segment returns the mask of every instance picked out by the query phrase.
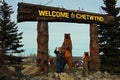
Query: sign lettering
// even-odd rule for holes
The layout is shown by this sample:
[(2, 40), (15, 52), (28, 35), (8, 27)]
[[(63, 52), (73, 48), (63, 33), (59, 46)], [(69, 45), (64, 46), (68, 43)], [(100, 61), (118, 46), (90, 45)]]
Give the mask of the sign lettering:
[(68, 12), (64, 12), (54, 11), (42, 10), (38, 10), (39, 14), (39, 16), (43, 16), (48, 17), (46, 16), (52, 17), (56, 17), (69, 18), (69, 13)]
[(100, 16), (89, 15), (85, 14), (80, 14), (76, 13), (78, 14), (71, 12), (73, 13), (67, 12), (54, 11), (44, 10), (38, 10), (39, 16), (44, 17), (48, 17), (61, 18), (73, 18), (78, 19), (87, 20), (98, 21), (103, 22), (104, 21), (104, 17)]

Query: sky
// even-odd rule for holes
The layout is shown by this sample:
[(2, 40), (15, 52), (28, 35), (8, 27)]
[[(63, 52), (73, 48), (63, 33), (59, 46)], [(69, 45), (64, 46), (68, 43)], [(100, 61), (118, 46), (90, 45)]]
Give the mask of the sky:
[[(17, 7), (18, 8), (17, 4), (20, 2), (36, 4), (40, 4), (42, 5), (58, 7), (63, 8), (70, 10), (80, 10), (90, 12), (99, 13), (104, 14), (104, 11), (101, 10), (100, 6), (104, 6), (103, 1), (104, 0), (53, 0), (51, 1), (53, 2), (47, 3), (52, 0), (49, 0), (4, 0), (10, 5), (11, 5), (14, 11), (14, 14), (12, 14), (11, 19), (16, 22), (18, 27), (19, 32), (23, 32), (23, 35), (22, 44), (24, 44), (23, 50), (24, 48), (25, 50), (24, 55), (37, 54), (37, 40), (36, 42), (37, 36), (37, 21), (35, 22), (25, 22), (17, 23)], [(49, 55), (54, 56), (55, 56), (54, 51), (55, 48), (61, 46), (64, 40), (64, 34), (66, 33), (70, 33), (73, 47), (72, 52), (73, 56), (82, 56), (84, 52), (89, 52), (90, 36), (89, 28), (89, 24), (85, 24), (81, 23), (82, 24), (75, 23), (57, 22), (50, 22), (48, 23), (49, 25), (49, 42), (48, 47), (49, 45)], [(120, 6), (120, 0), (118, 0), (117, 5)]]

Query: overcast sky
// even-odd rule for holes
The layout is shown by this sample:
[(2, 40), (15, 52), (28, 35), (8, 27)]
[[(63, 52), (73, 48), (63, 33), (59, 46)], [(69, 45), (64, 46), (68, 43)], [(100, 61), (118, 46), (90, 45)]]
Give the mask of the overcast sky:
[[(58, 47), (62, 45), (64, 38), (64, 33), (69, 33), (71, 34), (71, 38), (73, 47), (73, 56), (82, 56), (84, 52), (88, 51), (89, 53), (89, 39), (90, 41), (89, 34), (89, 24), (68, 23), (62, 22), (50, 22), (49, 25), (49, 47), (50, 55), (54, 55), (54, 51), (55, 47)], [(104, 6), (103, 1), (104, 0), (54, 0), (50, 3), (46, 5), (48, 6), (52, 6), (57, 7), (63, 8), (61, 7), (71, 10), (81, 10), (89, 12), (100, 13), (104, 14), (103, 13), (105, 12), (100, 9), (100, 6)], [(23, 32), (23, 37), (22, 42), (24, 45), (24, 47), (23, 47), (26, 51), (25, 50), (25, 54), (34, 53), (36, 54), (37, 52), (37, 41), (36, 43), (37, 35), (37, 22), (22, 22), (17, 24), (19, 31), (19, 32)], [(17, 22), (17, 6), (18, 2), (22, 2), (35, 4), (39, 4), (44, 5), (50, 1), (51, 0), (5, 0), (10, 6), (11, 4), (14, 11), (15, 11), (11, 19), (16, 22)], [(120, 3), (120, 1), (120, 0), (118, 0), (117, 4), (119, 7), (118, 3)]]

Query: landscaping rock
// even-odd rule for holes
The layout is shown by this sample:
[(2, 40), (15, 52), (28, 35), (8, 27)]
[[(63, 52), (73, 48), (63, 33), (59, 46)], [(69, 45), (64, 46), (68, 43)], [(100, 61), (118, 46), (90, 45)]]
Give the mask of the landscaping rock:
[(30, 66), (26, 67), (24, 70), (20, 71), (25, 75), (29, 75), (33, 74), (37, 71), (38, 67), (34, 66)]
[(8, 68), (8, 69), (14, 72), (15, 72), (15, 68), (12, 66), (6, 68)]

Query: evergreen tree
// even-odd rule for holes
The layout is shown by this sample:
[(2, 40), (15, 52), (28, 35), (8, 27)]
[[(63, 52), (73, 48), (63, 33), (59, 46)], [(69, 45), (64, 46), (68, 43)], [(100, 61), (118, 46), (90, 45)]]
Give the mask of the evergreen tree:
[(21, 41), (20, 41), (22, 38), (22, 34), (24, 33), (20, 32), (22, 33), (18, 33), (18, 29), (17, 28), (19, 27), (17, 27), (15, 22), (10, 20), (12, 19), (10, 18), (12, 13), (14, 13), (13, 9), (11, 7), (13, 6), (9, 6), (4, 0), (0, 2), (0, 53), (2, 54), (6, 54), (4, 55), (11, 53), (20, 53), (24, 51), (24, 50), (20, 48), (24, 46), (23, 45)]
[(101, 70), (105, 71), (106, 69), (109, 72), (120, 72), (120, 63), (119, 65), (120, 61), (120, 15), (119, 17), (120, 8), (118, 7), (116, 7), (117, 0), (103, 0), (105, 5), (105, 6), (100, 7), (107, 13), (107, 14), (115, 17), (115, 24), (113, 25), (100, 25), (99, 28), (99, 48), (100, 46), (99, 50), (101, 54), (102, 52), (101, 61)]

